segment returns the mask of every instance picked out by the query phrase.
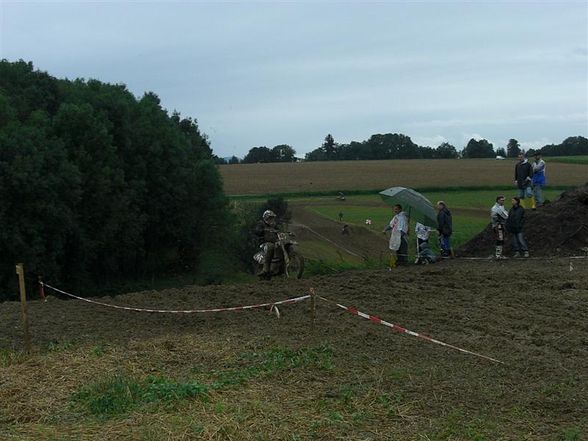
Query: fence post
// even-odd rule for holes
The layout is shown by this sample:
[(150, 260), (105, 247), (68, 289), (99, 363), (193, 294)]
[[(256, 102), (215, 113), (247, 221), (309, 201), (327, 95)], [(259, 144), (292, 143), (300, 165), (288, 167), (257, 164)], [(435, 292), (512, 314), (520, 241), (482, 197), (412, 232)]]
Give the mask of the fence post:
[(42, 275), (38, 275), (39, 292), (41, 300), (45, 302), (46, 301), (46, 297), (44, 292), (43, 277)]
[(316, 313), (316, 294), (314, 288), (310, 288), (311, 311), (311, 330), (314, 334), (315, 329)]
[(24, 268), (22, 263), (16, 264), (16, 274), (18, 275), (20, 292), (21, 310), (22, 320), (24, 332), (24, 338), (25, 348), (28, 353), (32, 352), (31, 351), (31, 342), (29, 330), (28, 317), (28, 312), (26, 294), (24, 274)]

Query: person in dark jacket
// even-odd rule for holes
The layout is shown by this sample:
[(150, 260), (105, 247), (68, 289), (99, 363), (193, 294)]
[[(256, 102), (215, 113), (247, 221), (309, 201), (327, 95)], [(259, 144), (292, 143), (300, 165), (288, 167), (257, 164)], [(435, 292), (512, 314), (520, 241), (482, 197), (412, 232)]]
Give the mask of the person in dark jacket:
[(437, 201), (437, 209), (438, 211), (437, 218), (439, 237), (439, 242), (441, 250), (441, 257), (450, 257), (452, 254), (450, 239), (450, 237), (452, 234), (452, 216), (444, 201)]
[(515, 252), (514, 257), (520, 257), (522, 252), (525, 257), (529, 257), (528, 247), (523, 232), (525, 220), (525, 211), (520, 202), (520, 198), (514, 197), (512, 200), (512, 207), (509, 211), (506, 221), (506, 230), (513, 235), (512, 236), (513, 251)]
[(524, 202), (525, 198), (531, 199), (533, 195), (532, 192), (532, 186), (533, 168), (523, 153), (519, 153), (518, 157), (518, 161), (515, 167), (514, 180), (519, 192), (518, 196), (521, 201), (520, 205), (524, 208), (525, 203)]
[(264, 252), (263, 272), (259, 276), (269, 278), (271, 272), (270, 268), (275, 249), (275, 244), (278, 240), (276, 221), (276, 214), (270, 210), (265, 210), (262, 216), (262, 219), (257, 224), (255, 228), (255, 234), (258, 238), (259, 244), (263, 246)]

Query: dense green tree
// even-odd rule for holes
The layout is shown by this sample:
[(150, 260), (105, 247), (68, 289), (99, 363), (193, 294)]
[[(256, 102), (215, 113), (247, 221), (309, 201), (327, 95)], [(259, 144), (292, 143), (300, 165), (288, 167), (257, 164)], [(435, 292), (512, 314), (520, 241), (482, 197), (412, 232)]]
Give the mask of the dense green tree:
[(493, 145), (484, 139), (476, 140), (472, 138), (468, 143), (463, 152), (463, 158), (495, 158), (495, 153), (493, 149)]
[(458, 157), (458, 153), (456, 147), (446, 142), (445, 142), (437, 147), (434, 157), (441, 159), (454, 159)]
[(272, 150), (264, 146), (259, 147), (252, 147), (242, 161), (244, 163), (270, 163), (275, 161), (272, 154)]
[(14, 293), (14, 263), (23, 261), (31, 273), (43, 273), (51, 281), (71, 287), (92, 285), (188, 267), (198, 267), (202, 255), (221, 243), (227, 223), (227, 210), (220, 177), (207, 139), (199, 130), (196, 120), (165, 112), (156, 94), (146, 93), (139, 101), (122, 85), (105, 84), (95, 80), (58, 80), (43, 72), (35, 71), (31, 63), (20, 62), (12, 63), (2, 60), (0, 64), (0, 250), (0, 293)]
[(241, 162), (239, 158), (233, 155), (228, 161), (228, 164), (239, 164)]
[(499, 156), (503, 157), (503, 158), (508, 156), (504, 148), (502, 147), (501, 147), (496, 150), (496, 155)]
[(332, 135), (328, 134), (325, 138), (323, 145), (322, 143), (322, 148), (324, 152), (327, 159), (328, 160), (332, 159), (336, 159), (337, 150), (337, 146)]
[(306, 154), (306, 160), (311, 161), (323, 161), (331, 159), (348, 160), (373, 160), (396, 159), (420, 159), (443, 158), (453, 158), (457, 157), (457, 152), (454, 147), (448, 144), (440, 146), (436, 149), (429, 147), (421, 147), (414, 143), (407, 135), (387, 133), (389, 134), (376, 134), (371, 136), (368, 140), (361, 142), (352, 141), (348, 144), (337, 145), (334, 157), (329, 158), (324, 145)]
[(541, 153), (546, 156), (565, 156), (584, 155), (588, 155), (588, 139), (581, 136), (567, 137), (561, 144), (555, 145), (551, 144), (545, 146), (540, 149)]
[(274, 162), (296, 162), (296, 152), (291, 146), (283, 144), (284, 145), (279, 145), (272, 148), (272, 156)]
[(507, 145), (506, 150), (507, 156), (512, 158), (516, 158), (521, 151), (519, 142), (515, 139), (510, 139)]

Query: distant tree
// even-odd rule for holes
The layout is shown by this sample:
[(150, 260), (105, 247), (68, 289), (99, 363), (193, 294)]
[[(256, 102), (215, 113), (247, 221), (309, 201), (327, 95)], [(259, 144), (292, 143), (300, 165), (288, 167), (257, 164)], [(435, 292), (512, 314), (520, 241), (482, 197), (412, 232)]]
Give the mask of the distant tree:
[(507, 145), (506, 151), (507, 153), (507, 157), (514, 158), (516, 158), (521, 151), (519, 142), (515, 139), (510, 139)]
[(435, 158), (444, 159), (453, 159), (458, 157), (458, 153), (455, 147), (452, 145), (446, 142), (443, 143), (437, 147), (436, 152), (434, 156)]
[(283, 144), (284, 145), (279, 145), (272, 148), (272, 156), (273, 162), (296, 162), (296, 152), (291, 146)]
[(322, 146), (310, 152), (305, 155), (305, 159), (308, 161), (325, 161), (337, 159), (338, 147), (330, 133), (325, 138)]
[(228, 161), (228, 164), (238, 164), (240, 163), (240, 159), (237, 157), (233, 155)]
[(273, 162), (273, 158), (272, 151), (268, 148), (264, 146), (259, 147), (252, 147), (242, 161), (244, 163), (268, 163)]
[(468, 158), (491, 158), (495, 157), (495, 153), (493, 149), (493, 145), (486, 140), (482, 139), (478, 141), (472, 138), (468, 143), (463, 152), (463, 157)]
[(324, 152), (327, 159), (327, 160), (331, 160), (336, 158), (337, 148), (337, 146), (332, 135), (328, 134), (325, 138), (323, 145), (322, 143), (322, 148)]
[(497, 149), (496, 154), (498, 156), (507, 157), (507, 155), (505, 149), (502, 147), (501, 147)]
[(379, 134), (373, 135), (366, 141), (363, 159), (415, 159), (421, 157), (418, 146), (406, 135), (394, 133), (395, 134), (388, 133), (386, 134)]
[(322, 147), (320, 147), (310, 152), (305, 155), (305, 159), (308, 161), (326, 161), (327, 159), (326, 155)]
[(219, 157), (216, 155), (212, 155), (212, 159), (215, 164), (218, 165), (223, 165), (227, 164), (227, 161), (223, 158)]
[(561, 144), (557, 145), (547, 145), (541, 148), (541, 153), (546, 156), (563, 156), (584, 155), (588, 155), (588, 139), (584, 137), (580, 136), (566, 138)]

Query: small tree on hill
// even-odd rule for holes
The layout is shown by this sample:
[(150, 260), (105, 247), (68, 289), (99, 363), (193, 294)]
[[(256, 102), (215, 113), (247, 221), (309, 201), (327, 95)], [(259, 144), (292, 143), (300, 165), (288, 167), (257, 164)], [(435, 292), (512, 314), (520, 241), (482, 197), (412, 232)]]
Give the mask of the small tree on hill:
[(495, 153), (493, 147), (493, 145), (486, 140), (482, 139), (478, 141), (472, 138), (468, 143), (463, 152), (463, 156), (466, 158), (491, 158), (495, 157)]
[(516, 158), (521, 151), (519, 142), (515, 139), (510, 139), (507, 145), (507, 156), (512, 158)]

